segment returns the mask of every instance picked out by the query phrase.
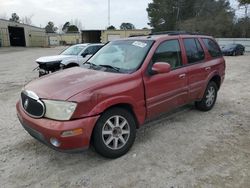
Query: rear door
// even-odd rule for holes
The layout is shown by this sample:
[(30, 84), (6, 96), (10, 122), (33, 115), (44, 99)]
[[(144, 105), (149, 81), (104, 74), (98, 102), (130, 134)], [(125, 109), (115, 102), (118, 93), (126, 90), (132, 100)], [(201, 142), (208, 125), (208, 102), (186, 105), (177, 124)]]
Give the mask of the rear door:
[(188, 83), (189, 97), (188, 97), (190, 102), (196, 100), (201, 96), (203, 91), (204, 85), (206, 85), (207, 78), (211, 70), (210, 64), (205, 61), (206, 57), (205, 52), (198, 38), (182, 38), (185, 49), (186, 54), (187, 70)]
[(152, 118), (162, 113), (184, 104), (187, 102), (188, 95), (187, 80), (186, 74), (187, 72), (187, 68), (183, 66), (183, 60), (179, 42), (178, 38), (173, 40), (168, 40), (161, 43), (155, 52), (152, 59), (149, 69), (151, 68), (154, 63), (159, 62), (168, 62), (171, 66), (171, 72), (163, 74), (149, 75), (144, 75), (145, 94), (147, 109), (147, 118)]

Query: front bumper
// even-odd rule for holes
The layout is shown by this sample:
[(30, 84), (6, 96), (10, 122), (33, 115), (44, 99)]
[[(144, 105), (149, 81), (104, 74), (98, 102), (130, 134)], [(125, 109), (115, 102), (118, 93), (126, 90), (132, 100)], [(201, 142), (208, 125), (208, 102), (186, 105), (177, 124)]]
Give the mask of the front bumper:
[[(52, 148), (60, 151), (64, 151), (69, 152), (83, 150), (88, 148), (90, 143), (92, 132), (96, 122), (99, 116), (84, 118), (76, 120), (66, 121), (57, 121), (44, 118), (35, 119), (27, 115), (23, 110), (19, 102), (16, 104), (17, 114), (20, 122), (26, 131), (32, 136), (41, 142)], [(79, 135), (67, 137), (61, 137), (62, 132), (76, 129), (80, 128), (83, 130), (83, 133)], [(53, 146), (50, 142), (50, 138), (55, 138), (60, 142), (60, 146), (58, 147)]]

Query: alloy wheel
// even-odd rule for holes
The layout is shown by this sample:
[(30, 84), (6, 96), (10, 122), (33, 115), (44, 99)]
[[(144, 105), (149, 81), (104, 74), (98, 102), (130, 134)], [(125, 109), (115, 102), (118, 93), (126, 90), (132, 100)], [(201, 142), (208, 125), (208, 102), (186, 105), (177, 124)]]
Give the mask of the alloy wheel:
[(120, 149), (128, 142), (130, 134), (130, 127), (128, 122), (124, 117), (116, 115), (109, 118), (105, 123), (102, 129), (102, 138), (105, 145), (109, 148), (113, 150), (118, 150)]
[(213, 105), (215, 98), (215, 88), (214, 87), (210, 87), (207, 91), (206, 99), (206, 103), (207, 107), (209, 107)]

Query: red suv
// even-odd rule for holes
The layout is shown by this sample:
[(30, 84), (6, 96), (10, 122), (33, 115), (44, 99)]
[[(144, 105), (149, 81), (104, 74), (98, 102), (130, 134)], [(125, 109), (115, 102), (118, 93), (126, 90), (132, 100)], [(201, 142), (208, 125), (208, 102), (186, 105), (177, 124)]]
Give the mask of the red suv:
[(34, 137), (52, 148), (62, 151), (74, 151), (88, 148), (91, 143), (99, 154), (109, 158), (116, 158), (126, 153), (130, 148), (135, 140), (136, 130), (147, 120), (158, 116), (163, 113), (186, 104), (194, 102), (196, 107), (200, 110), (205, 111), (211, 110), (215, 103), (218, 91), (224, 79), (225, 71), (225, 61), (218, 45), (212, 37), (201, 35), (196, 35), (172, 32), (163, 34), (153, 34), (148, 36), (136, 37), (114, 41), (107, 44), (100, 50), (81, 68), (77, 67), (55, 73), (33, 81), (26, 85), (21, 93), (21, 98), (16, 105), (18, 117), (24, 128)]

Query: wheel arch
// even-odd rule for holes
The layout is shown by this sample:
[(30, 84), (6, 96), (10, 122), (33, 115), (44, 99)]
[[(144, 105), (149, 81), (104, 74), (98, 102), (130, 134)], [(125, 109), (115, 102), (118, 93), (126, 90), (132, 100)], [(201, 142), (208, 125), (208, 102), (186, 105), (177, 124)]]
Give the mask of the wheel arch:
[(215, 75), (211, 78), (209, 82), (213, 82), (212, 81), (216, 83), (218, 90), (220, 89), (221, 83), (221, 77), (217, 74)]
[(75, 67), (78, 66), (79, 68), (79, 64), (75, 62), (71, 62), (67, 64), (64, 66), (67, 68)]
[(137, 128), (139, 128), (139, 124), (140, 124), (137, 116), (134, 110), (134, 106), (133, 108), (132, 104), (128, 103), (116, 103), (118, 104), (113, 104), (104, 109), (103, 112), (101, 114), (113, 108), (121, 108), (126, 110), (131, 113), (131, 114), (134, 118), (136, 125)]

